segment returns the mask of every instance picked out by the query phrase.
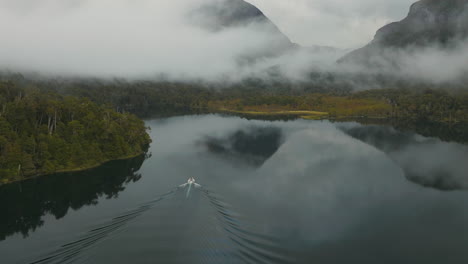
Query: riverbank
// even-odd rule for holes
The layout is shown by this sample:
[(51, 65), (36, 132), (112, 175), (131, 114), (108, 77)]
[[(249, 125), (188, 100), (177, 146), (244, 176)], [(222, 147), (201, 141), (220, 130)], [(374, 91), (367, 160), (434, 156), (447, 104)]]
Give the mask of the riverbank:
[(225, 113), (245, 116), (256, 117), (273, 117), (277, 116), (279, 117), (283, 116), (288, 116), (302, 119), (311, 120), (335, 120), (339, 121), (344, 120), (366, 119), (389, 120), (388, 115), (383, 115), (379, 116), (375, 115), (370, 116), (358, 115), (338, 115), (331, 115), (327, 112), (316, 111), (310, 110), (270, 110), (266, 111), (258, 110), (236, 110), (225, 108), (221, 108), (214, 112), (221, 113)]
[(325, 112), (316, 111), (300, 110), (282, 110), (264, 111), (246, 110), (248, 111), (235, 110), (224, 108), (220, 108), (222, 109), (218, 109), (218, 112), (225, 113), (237, 114), (257, 116), (295, 116), (306, 119), (313, 119), (315, 120), (326, 119), (329, 117), (329, 113)]
[(52, 175), (62, 173), (66, 173), (81, 172), (91, 170), (97, 168), (106, 164), (114, 161), (125, 160), (130, 160), (146, 154), (146, 152), (141, 152), (137, 154), (133, 154), (116, 158), (110, 159), (85, 166), (82, 166), (73, 168), (63, 169), (57, 170), (51, 173), (39, 173), (26, 176), (19, 176), (19, 175), (14, 178), (0, 179), (0, 186), (13, 183), (15, 182), (19, 182), (34, 179), (40, 177)]
[(330, 115), (326, 112), (314, 111), (280, 110), (256, 111), (249, 107), (249, 110), (242, 111), (225, 108), (221, 108), (216, 111), (211, 112), (238, 116), (249, 119), (270, 120), (270, 121), (281, 120), (293, 120), (297, 119), (312, 120), (327, 120), (331, 122), (356, 122), (365, 125), (380, 125), (391, 126), (403, 131), (417, 133), (429, 137), (435, 137), (448, 142), (456, 142), (466, 144), (468, 143), (468, 122), (461, 121), (451, 122), (447, 119), (438, 121), (424, 120), (417, 120), (406, 118), (399, 118), (386, 115)]

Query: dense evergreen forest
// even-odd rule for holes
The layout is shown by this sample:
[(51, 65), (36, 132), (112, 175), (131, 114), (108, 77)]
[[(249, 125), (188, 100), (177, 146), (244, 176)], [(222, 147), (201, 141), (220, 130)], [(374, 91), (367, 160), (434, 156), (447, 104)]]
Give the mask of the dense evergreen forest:
[(364, 118), (377, 120), (381, 123), (390, 123), (394, 126), (415, 131), (427, 136), (437, 136), (443, 139), (468, 142), (466, 130), (468, 122), (468, 92), (463, 86), (449, 87), (400, 82), (380, 82), (380, 88), (354, 92), (348, 85), (333, 85), (329, 82), (323, 82), (323, 88), (313, 83), (296, 84), (280, 82), (275, 83), (252, 80), (230, 85), (198, 82), (166, 82), (82, 79), (27, 78), (21, 75), (0, 76), (0, 181), (7, 182), (29, 176), (92, 167), (105, 161), (141, 154), (150, 141), (143, 122), (133, 115), (143, 118), (183, 114), (206, 113), (222, 113), (275, 115), (279, 113), (293, 113), (297, 116), (313, 119), (354, 120)]
[(63, 171), (79, 170), (96, 166), (107, 161), (143, 154), (151, 141), (143, 121), (128, 113), (118, 113), (110, 107), (97, 104), (86, 98), (66, 96), (32, 87), (22, 87), (12, 82), (0, 82), (0, 184), (21, 179), (36, 175), (47, 174)]
[[(289, 110), (294, 111), (304, 110), (325, 112), (328, 119), (359, 117), (381, 118), (413, 122), (427, 121), (448, 124), (468, 122), (468, 87), (461, 84), (434, 84), (392, 79), (379, 76), (370, 77), (364, 76), (343, 76), (338, 80), (336, 76), (323, 74), (319, 76), (311, 76), (318, 81), (301, 83), (284, 81), (265, 81), (257, 79), (248, 79), (238, 83), (229, 84), (194, 82), (189, 83), (162, 81), (134, 81), (116, 80), (108, 81), (88, 79), (33, 79), (18, 75), (11, 75), (6, 78), (21, 87), (34, 87), (43, 92), (55, 92), (66, 96), (85, 97), (96, 103), (111, 105), (117, 112), (130, 112), (142, 118), (164, 115), (204, 112), (245, 111), (272, 112)], [(352, 91), (360, 86), (370, 88), (380, 87), (380, 89), (365, 89), (361, 91)], [(344, 82), (345, 78), (353, 81)]]

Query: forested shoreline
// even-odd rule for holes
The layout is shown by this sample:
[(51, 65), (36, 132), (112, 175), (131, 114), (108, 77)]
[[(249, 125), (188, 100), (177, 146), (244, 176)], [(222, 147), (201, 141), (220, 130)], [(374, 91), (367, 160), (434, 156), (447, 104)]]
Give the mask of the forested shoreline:
[(404, 129), (416, 131), (428, 136), (436, 136), (444, 139), (468, 142), (466, 129), (468, 122), (468, 91), (462, 88), (427, 87), (423, 85), (399, 83), (399, 88), (393, 88), (392, 84), (381, 84), (382, 88), (354, 92), (346, 86), (319, 87), (305, 84), (297, 86), (286, 83), (273, 84), (253, 81), (221, 86), (216, 84), (173, 82), (130, 81), (116, 80), (108, 81), (89, 79), (31, 79), (18, 75), (0, 76), (0, 184), (38, 175), (77, 170), (93, 167), (108, 161), (142, 154), (151, 141), (141, 118), (202, 113), (231, 113), (263, 118), (280, 114), (309, 119), (352, 120), (372, 119)]
[[(360, 117), (398, 120), (406, 122), (416, 122), (427, 121), (444, 124), (468, 123), (468, 87), (461, 84), (454, 85), (442, 84), (438, 85), (400, 80), (390, 80), (385, 78), (356, 76), (348, 78), (359, 84), (354, 87), (349, 84), (344, 84), (330, 76), (316, 76), (321, 81), (298, 83), (283, 81), (274, 82), (255, 79), (247, 80), (237, 83), (224, 84), (219, 83), (154, 81), (137, 81), (86, 79), (30, 79), (18, 74), (6, 77), (20, 87), (35, 87), (42, 92), (53, 92), (63, 95), (89, 99), (98, 104), (105, 104), (113, 107), (115, 111), (132, 113), (141, 118), (148, 118), (159, 116), (206, 112), (243, 111), (266, 112), (291, 111), (314, 111), (326, 113), (326, 118), (334, 119)], [(378, 88), (353, 91), (358, 86)]]
[(33, 87), (23, 88), (12, 82), (0, 82), (0, 184), (24, 179), (35, 176), (68, 171), (76, 171), (91, 168), (112, 160), (134, 157), (145, 153), (151, 140), (147, 132), (144, 122), (132, 114), (128, 113), (118, 113), (109, 106), (99, 105), (84, 97), (80, 98), (60, 95), (51, 91), (45, 92)]

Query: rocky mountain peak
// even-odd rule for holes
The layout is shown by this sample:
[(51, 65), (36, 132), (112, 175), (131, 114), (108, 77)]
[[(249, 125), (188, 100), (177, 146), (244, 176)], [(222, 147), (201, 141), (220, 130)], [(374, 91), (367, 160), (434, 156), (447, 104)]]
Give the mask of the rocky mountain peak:
[(468, 0), (421, 0), (412, 5), (406, 18), (398, 22), (391, 23), (378, 30), (372, 42), (362, 48), (349, 53), (338, 61), (340, 63), (356, 63), (371, 66), (382, 66), (379, 64), (392, 65), (397, 65), (398, 63), (392, 56), (388, 56), (388, 50), (410, 49), (418, 49), (437, 46), (442, 48), (449, 49), (468, 37)]

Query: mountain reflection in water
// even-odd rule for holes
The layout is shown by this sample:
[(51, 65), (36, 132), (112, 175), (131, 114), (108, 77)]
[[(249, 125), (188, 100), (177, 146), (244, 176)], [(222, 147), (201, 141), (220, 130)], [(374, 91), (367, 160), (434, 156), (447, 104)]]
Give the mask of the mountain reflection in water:
[(260, 166), (276, 152), (283, 142), (283, 135), (281, 129), (277, 127), (259, 127), (251, 126), (233, 132), (222, 138), (217, 138), (212, 136), (208, 136), (201, 140), (200, 144), (205, 147), (210, 152), (220, 157), (231, 161), (232, 162), (241, 162), (255, 166)]
[(452, 142), (444, 142), (435, 138), (428, 138), (409, 132), (401, 132), (391, 127), (385, 126), (363, 126), (355, 124), (340, 124), (339, 126), (343, 131), (349, 135), (375, 147), (384, 152), (403, 169), (407, 178), (412, 181), (421, 185), (442, 190), (449, 190), (468, 189), (468, 164), (466, 160), (468, 157), (468, 146)]
[[(16, 225), (29, 215), (38, 215), (43, 227), (37, 229), (29, 228), (29, 238), (15, 234), (20, 228), (11, 228), (0, 243), (0, 253), (5, 263), (28, 263), (45, 260), (39, 263), (62, 263), (64, 257), (69, 262), (92, 263), (271, 263), (468, 263), (468, 253), (465, 248), (468, 243), (468, 192), (464, 191), (467, 176), (463, 172), (467, 165), (462, 161), (467, 152), (467, 145), (446, 142), (410, 133), (403, 133), (390, 127), (300, 120), (288, 122), (281, 121), (267, 122), (212, 115), (178, 117), (148, 121), (154, 141), (150, 149), (152, 156), (137, 167), (142, 177), (132, 184), (124, 184), (135, 179), (115, 164), (117, 178), (112, 193), (101, 187), (113, 180), (108, 178), (100, 180), (89, 177), (63, 178), (63, 193), (48, 184), (25, 188), (26, 181), (20, 194), (18, 184), (3, 186), (5, 190), (14, 189), (17, 196), (2, 194), (2, 209), (11, 211), (21, 199), (42, 192), (58, 193), (47, 200), (25, 207), (10, 215), (7, 225)], [(176, 188), (192, 176), (204, 187), (192, 189), (188, 198), (186, 189)], [(48, 200), (65, 204), (68, 210), (52, 210)], [(427, 187), (441, 177), (439, 171), (444, 171), (444, 185)], [(82, 186), (72, 184), (79, 179), (86, 181)], [(423, 181), (417, 181), (409, 175), (423, 176)], [(56, 176), (51, 176), (52, 181), (62, 181)], [(116, 199), (104, 199), (108, 194)], [(94, 195), (87, 194), (92, 188)]]

